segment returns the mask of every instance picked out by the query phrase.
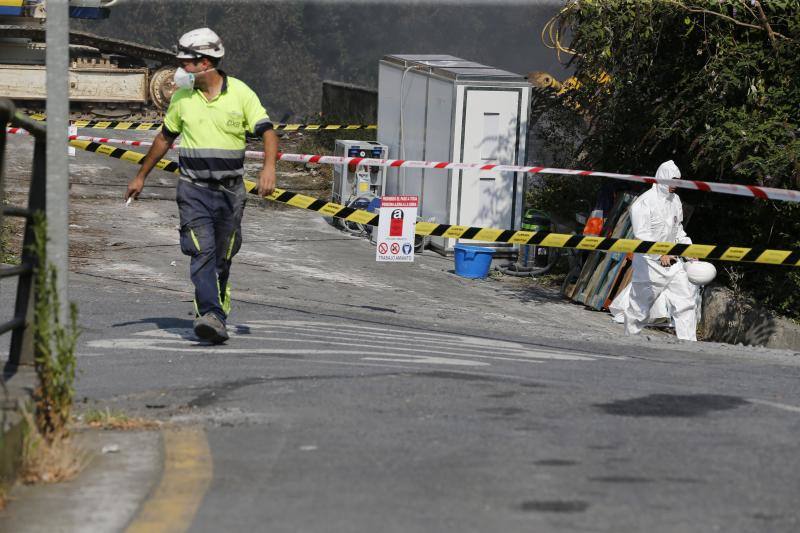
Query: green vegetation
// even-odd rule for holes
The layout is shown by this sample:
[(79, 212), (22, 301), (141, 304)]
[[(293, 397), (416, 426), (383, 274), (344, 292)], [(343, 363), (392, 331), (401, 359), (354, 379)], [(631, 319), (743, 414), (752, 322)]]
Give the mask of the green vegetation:
[(56, 288), (57, 274), (55, 268), (47, 260), (46, 250), (47, 234), (47, 223), (43, 215), (38, 211), (34, 217), (34, 242), (31, 250), (35, 258), (34, 283), (36, 293), (33, 323), (34, 358), (38, 384), (34, 393), (35, 413), (24, 413), (27, 420), (20, 479), (26, 483), (52, 483), (71, 479), (83, 469), (89, 460), (87, 453), (75, 444), (69, 435), (68, 426), (73, 400), (76, 359), (75, 350), (79, 333), (77, 325), (77, 308), (73, 303), (70, 307), (70, 323), (66, 326), (62, 325), (59, 316), (60, 302)]
[[(599, 1), (568, 2), (558, 20), (569, 32), (579, 86), (554, 99), (543, 119), (558, 126), (559, 132), (545, 131), (542, 137), (557, 160), (555, 164), (652, 175), (661, 162), (673, 158), (687, 178), (796, 189), (800, 187), (800, 15), (796, 1), (774, 0), (765, 3), (667, 0), (644, 2), (629, 0)], [(783, 249), (800, 248), (800, 205), (724, 195), (681, 192), (683, 202), (697, 206), (687, 230), (696, 242), (748, 245)], [(800, 317), (800, 270), (741, 264), (733, 268), (743, 289), (767, 307), (796, 319)], [(572, 202), (592, 203), (594, 184), (572, 178), (548, 179), (536, 206), (557, 211)]]
[(113, 411), (107, 407), (104, 409), (93, 409), (86, 412), (82, 417), (84, 422), (89, 425), (93, 425), (104, 426), (113, 421), (117, 421), (124, 423), (130, 419), (126, 414), (120, 411)]
[(4, 221), (0, 229), (0, 263), (9, 264), (19, 264), (19, 258), (11, 249), (9, 236), (12, 228)]
[(63, 326), (59, 317), (60, 302), (56, 288), (57, 274), (55, 269), (47, 260), (46, 252), (47, 226), (44, 216), (37, 212), (34, 222), (34, 232), (35, 236), (33, 251), (37, 261), (34, 277), (36, 294), (33, 327), (35, 366), (39, 383), (34, 395), (36, 406), (36, 427), (46, 440), (51, 441), (66, 433), (73, 401), (76, 360), (75, 350), (79, 333), (77, 322), (77, 308), (75, 304), (70, 305), (69, 325)]
[[(2, 222), (0, 222), (0, 263), (17, 265), (20, 261), (20, 256), (14, 251), (12, 241), (12, 234), (14, 230), (10, 217), (3, 217)], [(9, 203), (4, 197), (3, 191), (0, 191), (0, 205), (8, 205)]]
[(104, 409), (91, 409), (82, 414), (78, 419), (90, 427), (106, 430), (130, 430), (153, 429), (160, 427), (160, 423), (157, 421), (144, 419), (137, 417), (132, 417), (121, 411), (111, 409), (107, 407)]

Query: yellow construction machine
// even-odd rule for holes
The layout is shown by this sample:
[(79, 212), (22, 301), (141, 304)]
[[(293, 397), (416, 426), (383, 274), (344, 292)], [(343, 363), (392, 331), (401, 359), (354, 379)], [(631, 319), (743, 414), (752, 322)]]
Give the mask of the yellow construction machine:
[[(174, 52), (77, 30), (69, 33), (70, 48), (69, 86), (72, 119), (84, 119), (149, 120), (158, 118), (168, 105), (174, 88), (172, 80), (175, 69)], [(45, 105), (45, 36), (46, 0), (1, 0), (0, 5), (0, 96), (12, 99), (19, 108), (30, 113), (43, 112)], [(112, 8), (120, 0), (69, 0), (69, 14), (71, 19), (94, 20), (107, 18)]]

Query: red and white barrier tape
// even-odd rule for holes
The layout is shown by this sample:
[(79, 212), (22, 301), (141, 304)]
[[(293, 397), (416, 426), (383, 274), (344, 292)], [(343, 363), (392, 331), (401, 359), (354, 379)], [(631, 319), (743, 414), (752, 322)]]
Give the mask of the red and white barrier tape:
[[(633, 182), (653, 184), (657, 183), (686, 189), (792, 202), (800, 202), (800, 191), (767, 187), (702, 181), (685, 179), (675, 180), (636, 175), (593, 171), (544, 167), (472, 163), (439, 162), (387, 159), (379, 159), (301, 154), (292, 154), (278, 153), (278, 160), (300, 163), (310, 163), (340, 165), (346, 164), (398, 168), (470, 170), (501, 172), (517, 172), (535, 174), (573, 175), (603, 177)], [(72, 135), (68, 139), (136, 146), (151, 146), (152, 142)], [(263, 159), (263, 152), (246, 151), (246, 157)], [(28, 134), (23, 128), (6, 128), (6, 132), (16, 134)]]
[[(136, 141), (110, 138), (75, 135), (69, 135), (67, 140), (79, 140), (103, 143), (120, 144), (130, 146), (152, 146), (152, 141)], [(6, 132), (8, 133), (20, 135), (31, 135), (24, 128), (6, 127)], [(177, 149), (179, 145), (172, 145), (170, 149)]]
[[(76, 135), (69, 135), (67, 140), (73, 140), (88, 141), (102, 143), (118, 144), (139, 147), (151, 147), (153, 143), (149, 141), (134, 141), (130, 140), (99, 137)], [(20, 135), (31, 135), (27, 131), (22, 128), (8, 127), (5, 129), (8, 133)], [(245, 151), (246, 157), (259, 159), (263, 159), (264, 155), (263, 152), (253, 151)], [(174, 144), (170, 146), (170, 150), (179, 148), (178, 144)]]

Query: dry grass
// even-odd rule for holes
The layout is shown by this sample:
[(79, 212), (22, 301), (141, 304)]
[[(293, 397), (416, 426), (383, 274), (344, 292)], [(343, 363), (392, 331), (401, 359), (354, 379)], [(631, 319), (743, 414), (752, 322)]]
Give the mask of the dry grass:
[[(24, 440), (22, 464), (19, 479), (26, 484), (55, 483), (73, 479), (88, 465), (90, 458), (89, 452), (77, 445), (66, 430), (58, 432), (49, 439), (44, 438), (36, 428), (35, 422), (31, 413), (24, 413), (29, 428)], [(75, 427), (80, 427), (82, 422), (85, 427), (107, 430), (129, 430), (158, 429), (162, 422), (133, 417), (106, 408), (89, 411), (79, 418)], [(0, 486), (0, 510), (5, 506), (5, 493)]]
[(94, 429), (113, 430), (138, 430), (157, 429), (161, 427), (161, 422), (137, 417), (131, 417), (119, 411), (113, 411), (107, 407), (104, 409), (96, 409), (90, 410), (80, 416), (78, 420), (87, 426)]
[(78, 475), (89, 462), (89, 455), (86, 451), (75, 444), (66, 431), (57, 434), (50, 440), (44, 438), (36, 429), (33, 419), (30, 414), (25, 414), (28, 421), (28, 431), (25, 437), (23, 452), (22, 465), (19, 478), (26, 484), (45, 483), (55, 483), (72, 479)]

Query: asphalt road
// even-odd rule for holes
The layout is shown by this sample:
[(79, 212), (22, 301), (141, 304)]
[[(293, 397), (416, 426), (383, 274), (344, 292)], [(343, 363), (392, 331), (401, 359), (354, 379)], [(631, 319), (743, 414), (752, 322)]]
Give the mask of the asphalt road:
[(251, 530), (292, 531), (793, 531), (798, 527), (800, 401), (797, 385), (799, 370), (795, 359), (720, 355), (629, 347), (595, 350), (514, 337), (507, 341), (485, 337), (478, 326), (468, 333), (407, 326), (401, 317), (390, 321), (364, 320), (265, 305), (239, 304), (236, 332), (226, 347), (201, 347), (191, 339), (188, 318), (173, 294), (145, 291), (122, 312), (106, 296), (122, 302), (131, 297), (124, 287), (103, 287), (104, 301), (87, 300), (95, 315), (83, 339), (80, 394), (130, 410), (168, 411), (173, 419), (206, 424), (215, 473), (191, 531)]
[[(191, 531), (408, 532), (449, 531), (742, 531), (797, 531), (800, 526), (800, 387), (800, 357), (790, 352), (677, 341), (657, 332), (635, 339), (624, 338), (607, 316), (562, 302), (552, 290), (516, 280), (466, 281), (452, 275), (452, 261), (426, 253), (412, 265), (375, 265), (372, 245), (336, 232), (310, 213), (250, 206), (245, 217), (245, 244), (234, 266), (234, 306), (229, 343), (215, 347), (196, 342), (191, 333), (191, 289), (177, 244), (173, 202), (151, 199), (124, 210), (119, 201), (76, 197), (73, 202), (71, 295), (79, 305), (83, 330), (79, 349), (78, 408), (101, 406), (203, 429), (213, 469), (191, 522)], [(98, 171), (91, 159), (80, 159), (72, 173), (120, 183), (132, 172), (118, 162)], [(143, 500), (158, 479), (142, 490)]]

